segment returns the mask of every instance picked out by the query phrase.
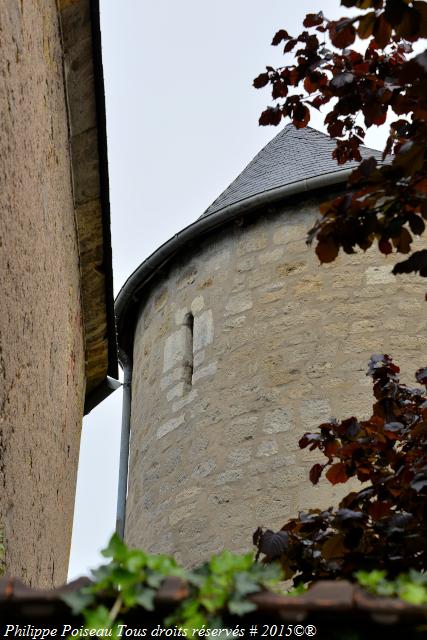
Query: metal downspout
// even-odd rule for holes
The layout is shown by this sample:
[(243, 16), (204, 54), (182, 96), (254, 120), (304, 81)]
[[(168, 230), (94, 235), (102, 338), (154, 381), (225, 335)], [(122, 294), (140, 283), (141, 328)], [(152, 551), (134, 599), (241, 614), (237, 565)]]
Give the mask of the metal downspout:
[(119, 349), (119, 359), (123, 369), (124, 375), (123, 390), (122, 413), (121, 441), (120, 446), (119, 475), (117, 503), (116, 532), (121, 539), (124, 540), (128, 475), (129, 448), (130, 436), (131, 398), (132, 364), (131, 360), (124, 351)]

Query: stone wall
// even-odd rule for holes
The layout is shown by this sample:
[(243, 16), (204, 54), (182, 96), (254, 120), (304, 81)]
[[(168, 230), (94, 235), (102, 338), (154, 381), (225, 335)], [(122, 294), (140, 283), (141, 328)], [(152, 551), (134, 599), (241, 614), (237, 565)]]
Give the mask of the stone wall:
[(79, 262), (70, 168), (69, 143), (58, 12), (55, 0), (9, 0), (0, 4), (0, 226), (0, 527), (4, 528), (7, 573), (21, 578), (30, 584), (48, 587), (65, 581), (68, 562), (84, 392), (84, 351), (80, 296)]
[(314, 487), (307, 480), (309, 470), (317, 456), (297, 446), (300, 435), (330, 417), (368, 416), (372, 404), (371, 381), (365, 374), (371, 352), (390, 352), (403, 369), (403, 379), (412, 385), (414, 369), (423, 364), (426, 329), (424, 294), (425, 284), (415, 277), (391, 276), (392, 259), (382, 259), (376, 249), (365, 255), (342, 256), (332, 265), (320, 266), (313, 250), (306, 248), (305, 235), (315, 217), (316, 203), (307, 199), (260, 218), (245, 226), (234, 226), (217, 232), (179, 260), (151, 291), (142, 307), (135, 334), (129, 493), (126, 526), (127, 541), (153, 552), (171, 552), (189, 566), (226, 547), (240, 552), (251, 548), (251, 535), (258, 525), (279, 527), (300, 509), (336, 503), (339, 492), (326, 482)]

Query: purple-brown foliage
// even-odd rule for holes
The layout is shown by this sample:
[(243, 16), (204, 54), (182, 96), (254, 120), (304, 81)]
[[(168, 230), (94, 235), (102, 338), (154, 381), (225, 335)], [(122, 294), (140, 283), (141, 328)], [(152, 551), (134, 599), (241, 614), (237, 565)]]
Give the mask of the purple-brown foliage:
[[(374, 402), (372, 415), (369, 420), (361, 421), (354, 417), (339, 422), (331, 421), (320, 425), (318, 433), (307, 433), (299, 441), (300, 448), (319, 449), (327, 460), (322, 464), (315, 464), (310, 471), (310, 480), (315, 485), (323, 473), (331, 484), (344, 483), (352, 477), (364, 483), (359, 492), (353, 491), (343, 498), (337, 508), (311, 510), (288, 521), (278, 533), (258, 529), (254, 535), (254, 542), (267, 563), (279, 558), (287, 576), (303, 582), (321, 578), (352, 577), (356, 570), (373, 568), (384, 569), (393, 576), (412, 567), (421, 571), (427, 567), (427, 398), (424, 389), (407, 387), (399, 382), (399, 369), (388, 355), (371, 357), (368, 373), (373, 379)], [(419, 383), (427, 386), (427, 369), (420, 369), (415, 376)]]
[[(329, 135), (336, 140), (335, 158), (340, 165), (351, 160), (361, 161), (360, 148), (368, 128), (384, 124), (389, 113), (394, 113), (397, 117), (390, 125), (390, 133), (382, 158), (393, 155), (390, 161), (380, 167), (373, 157), (362, 162), (349, 179), (353, 193), (322, 204), (322, 217), (309, 233), (308, 241), (317, 240), (316, 253), (322, 263), (334, 261), (341, 248), (351, 254), (358, 247), (365, 250), (375, 242), (384, 255), (394, 252), (410, 254), (413, 237), (424, 232), (427, 215), (427, 50), (413, 57), (412, 44), (427, 37), (427, 2), (417, 0), (342, 0), (341, 5), (362, 11), (332, 22), (320, 12), (306, 15), (303, 25), (306, 29), (295, 38), (282, 28), (274, 37), (272, 45), (284, 45), (284, 54), (292, 53), (294, 60), (292, 64), (277, 68), (269, 67), (254, 80), (254, 87), (259, 88), (270, 85), (274, 105), (267, 108), (259, 118), (260, 125), (278, 125), (283, 118), (289, 118), (298, 129), (304, 127), (310, 122), (310, 110), (328, 105), (325, 121)], [(427, 250), (419, 250), (395, 266), (394, 273), (415, 272), (427, 277)], [(357, 37), (369, 41), (363, 54), (351, 48)]]

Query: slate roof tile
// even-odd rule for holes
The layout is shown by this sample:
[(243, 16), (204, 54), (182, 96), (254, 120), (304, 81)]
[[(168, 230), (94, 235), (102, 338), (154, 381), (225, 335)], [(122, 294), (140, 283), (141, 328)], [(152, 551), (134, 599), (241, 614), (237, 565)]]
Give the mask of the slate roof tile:
[[(230, 205), (244, 200), (252, 196), (305, 179), (320, 176), (325, 174), (347, 169), (357, 166), (358, 162), (351, 162), (339, 166), (332, 157), (332, 153), (335, 147), (335, 141), (331, 140), (329, 136), (310, 127), (296, 129), (291, 123), (282, 129), (254, 158), (240, 174), (208, 208), (201, 217), (210, 215)], [(362, 146), (361, 151), (363, 157), (369, 157), (373, 155), (380, 161), (381, 157), (380, 152)]]

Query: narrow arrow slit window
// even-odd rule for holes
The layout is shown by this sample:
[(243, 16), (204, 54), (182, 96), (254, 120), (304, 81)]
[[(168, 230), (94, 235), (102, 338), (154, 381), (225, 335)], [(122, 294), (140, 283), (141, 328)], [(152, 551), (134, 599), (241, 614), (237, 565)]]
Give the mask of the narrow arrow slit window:
[(186, 339), (186, 352), (185, 371), (185, 375), (186, 387), (188, 391), (192, 386), (192, 381), (194, 366), (194, 316), (191, 312), (186, 315), (185, 321), (185, 325), (188, 329)]

